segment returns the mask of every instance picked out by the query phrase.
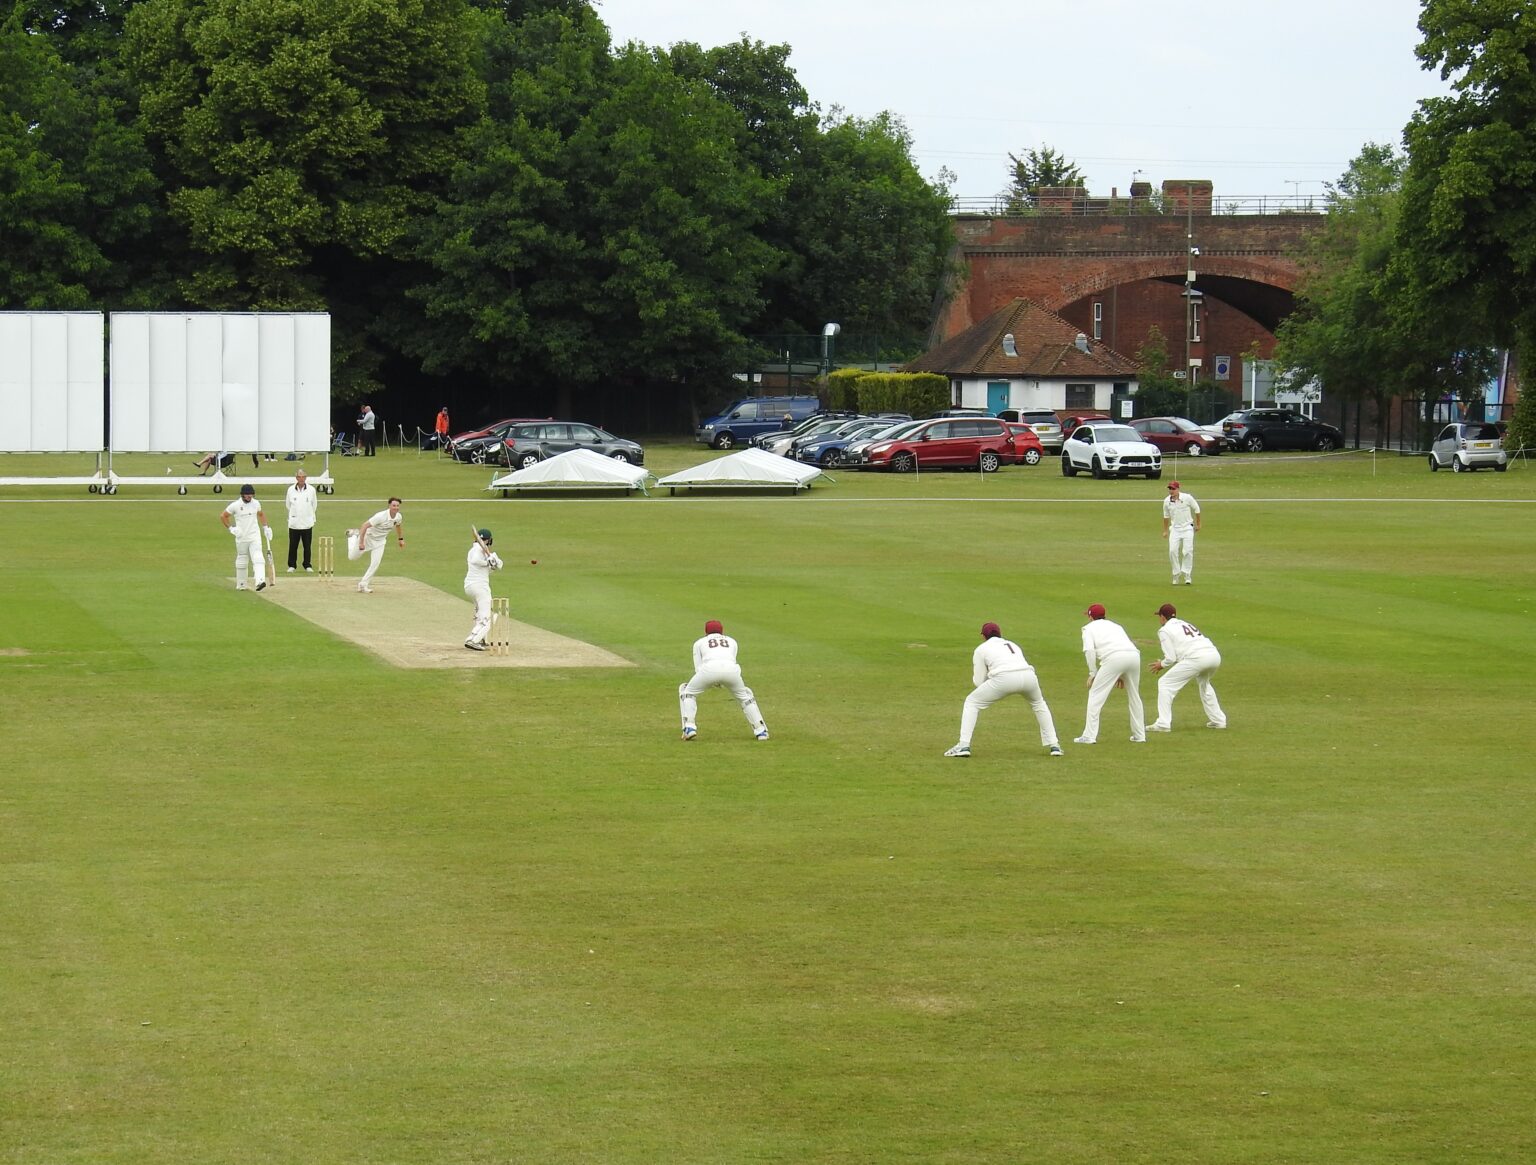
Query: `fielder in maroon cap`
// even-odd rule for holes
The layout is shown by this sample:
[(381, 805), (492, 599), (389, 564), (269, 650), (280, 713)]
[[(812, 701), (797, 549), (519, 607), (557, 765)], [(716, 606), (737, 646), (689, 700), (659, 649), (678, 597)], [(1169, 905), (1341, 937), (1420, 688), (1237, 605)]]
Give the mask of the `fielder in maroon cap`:
[(1044, 699), (1034, 669), (1027, 661), (1018, 645), (1003, 637), (998, 624), (988, 621), (981, 626), (981, 643), (973, 652), (973, 690), (966, 698), (963, 706), (959, 742), (943, 754), (948, 757), (970, 757), (970, 746), (979, 713), (1005, 696), (1016, 694), (1024, 696), (1029, 702), (1039, 728), (1042, 746), (1053, 756), (1063, 756), (1050, 711)]
[(757, 740), (768, 741), (769, 734), (752, 690), (745, 685), (737, 659), (738, 646), (735, 640), (724, 633), (722, 621), (711, 619), (705, 623), (705, 635), (693, 644), (694, 675), (678, 688), (682, 723), (682, 740), (691, 741), (697, 737), (696, 717), (698, 696), (711, 687), (724, 687), (736, 698)]

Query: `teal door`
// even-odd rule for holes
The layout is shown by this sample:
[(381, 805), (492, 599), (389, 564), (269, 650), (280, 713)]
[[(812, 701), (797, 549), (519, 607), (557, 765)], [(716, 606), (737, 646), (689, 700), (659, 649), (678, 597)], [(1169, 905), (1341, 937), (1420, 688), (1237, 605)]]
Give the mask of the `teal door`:
[(1009, 406), (1009, 390), (1010, 386), (1008, 382), (989, 382), (987, 388), (987, 409), (990, 414), (995, 415)]

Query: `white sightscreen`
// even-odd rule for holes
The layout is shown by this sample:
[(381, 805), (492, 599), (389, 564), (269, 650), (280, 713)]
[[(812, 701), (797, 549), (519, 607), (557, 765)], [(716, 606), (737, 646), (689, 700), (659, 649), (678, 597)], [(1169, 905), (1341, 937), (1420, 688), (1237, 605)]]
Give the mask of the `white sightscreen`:
[(324, 313), (113, 313), (111, 317), (111, 442), (113, 451), (179, 452), (223, 450), (256, 452), (321, 451), (330, 448), (330, 318)]
[(96, 312), (0, 312), (0, 452), (100, 452), (104, 446), (104, 360), (103, 315)]

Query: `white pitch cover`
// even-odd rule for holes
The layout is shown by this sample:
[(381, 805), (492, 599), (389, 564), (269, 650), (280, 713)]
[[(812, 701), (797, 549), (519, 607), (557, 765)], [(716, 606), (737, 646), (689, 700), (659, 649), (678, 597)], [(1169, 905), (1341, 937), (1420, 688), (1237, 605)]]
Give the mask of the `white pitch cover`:
[(330, 447), (330, 320), (325, 313), (113, 313), (111, 317), (111, 434), (113, 451), (181, 452), (223, 450), (249, 452), (319, 452)]
[(0, 452), (99, 452), (104, 444), (103, 316), (98, 312), (0, 312)]

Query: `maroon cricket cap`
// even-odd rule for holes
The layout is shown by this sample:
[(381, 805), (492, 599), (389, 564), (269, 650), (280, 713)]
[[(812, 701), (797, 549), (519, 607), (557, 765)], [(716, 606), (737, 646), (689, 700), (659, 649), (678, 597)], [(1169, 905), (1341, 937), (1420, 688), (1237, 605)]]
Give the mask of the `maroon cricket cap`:
[(1156, 613), (1160, 616), (1171, 618), (1177, 615), (1176, 607), (1170, 603), (1165, 603), (1159, 607)]
[(1000, 627), (994, 622), (985, 622), (981, 628), (981, 635), (983, 639), (1000, 636)]
[(1169, 483), (1168, 490), (1172, 491), (1181, 489), (1181, 484), (1176, 480)]
[(706, 622), (704, 629), (706, 633), (723, 633), (723, 624), (718, 620), (712, 620)]
[(1094, 603), (1086, 609), (1085, 614), (1092, 618), (1105, 618), (1106, 610), (1102, 604)]

